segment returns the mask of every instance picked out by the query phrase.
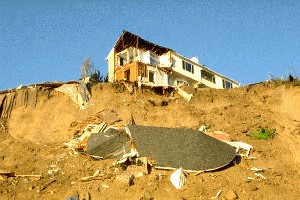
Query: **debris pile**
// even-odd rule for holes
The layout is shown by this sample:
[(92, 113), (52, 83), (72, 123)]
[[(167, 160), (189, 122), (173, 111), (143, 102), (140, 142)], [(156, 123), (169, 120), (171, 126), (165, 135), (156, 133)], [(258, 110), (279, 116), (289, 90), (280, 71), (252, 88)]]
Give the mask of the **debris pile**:
[[(234, 159), (236, 155), (236, 150), (230, 145), (222, 141), (216, 139), (200, 131), (178, 128), (170, 128), (134, 125), (128, 125), (123, 129), (110, 126), (107, 123), (103, 122), (99, 124), (88, 124), (78, 136), (68, 141), (65, 145), (72, 149), (86, 154), (94, 158), (100, 159), (113, 158), (117, 159), (113, 166), (122, 166), (127, 170), (122, 173), (115, 173), (116, 181), (122, 182), (132, 186), (134, 178), (143, 176), (149, 173), (149, 168), (159, 169), (176, 170), (172, 175), (170, 180), (175, 187), (179, 190), (183, 186), (186, 180), (184, 172), (192, 172), (201, 173), (205, 171), (210, 171), (219, 169), (231, 163)], [(96, 171), (93, 175), (81, 178), (85, 181), (96, 179), (106, 175)], [(102, 111), (97, 114), (103, 114)]]
[(87, 87), (85, 83), (82, 82), (71, 84), (64, 84), (54, 90), (61, 92), (65, 94), (71, 98), (75, 103), (79, 105), (80, 109), (85, 109), (89, 104), (89, 100), (91, 96)]

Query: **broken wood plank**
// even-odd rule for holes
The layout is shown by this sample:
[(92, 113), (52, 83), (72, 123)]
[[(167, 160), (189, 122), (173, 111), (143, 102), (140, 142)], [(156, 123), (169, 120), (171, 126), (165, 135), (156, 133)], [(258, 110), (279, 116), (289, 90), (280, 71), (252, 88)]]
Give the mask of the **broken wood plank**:
[(42, 191), (46, 189), (48, 187), (53, 183), (57, 181), (55, 178), (54, 180), (52, 180), (46, 183), (45, 185), (41, 186), (40, 191)]

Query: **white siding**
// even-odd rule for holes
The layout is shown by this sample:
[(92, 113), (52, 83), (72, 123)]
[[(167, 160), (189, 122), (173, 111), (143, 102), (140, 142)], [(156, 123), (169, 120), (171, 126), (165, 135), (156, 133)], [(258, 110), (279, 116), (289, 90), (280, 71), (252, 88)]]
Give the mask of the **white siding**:
[(159, 70), (155, 67), (149, 66), (146, 68), (150, 71), (154, 72), (154, 84), (161, 86), (168, 86), (168, 75), (164, 72), (160, 70)]
[(174, 71), (179, 73), (192, 79), (196, 81), (199, 81), (201, 77), (201, 68), (190, 61), (186, 60), (189, 63), (193, 64), (194, 68), (194, 73), (187, 71), (182, 68), (182, 61), (183, 59), (175, 55), (172, 55), (173, 65), (173, 69)]
[(106, 59), (108, 63), (108, 80), (109, 82), (113, 82), (115, 80), (114, 73), (114, 65), (115, 67), (114, 58), (114, 48), (112, 48), (108, 55)]
[(223, 89), (223, 84), (222, 80), (224, 80), (219, 76), (215, 76), (216, 78), (215, 77), (216, 83), (216, 88), (219, 89)]

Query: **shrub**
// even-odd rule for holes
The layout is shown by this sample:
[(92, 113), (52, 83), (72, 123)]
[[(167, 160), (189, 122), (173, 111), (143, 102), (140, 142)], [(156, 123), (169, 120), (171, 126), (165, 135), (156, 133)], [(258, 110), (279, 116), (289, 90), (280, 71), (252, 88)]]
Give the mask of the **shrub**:
[(273, 128), (269, 129), (265, 128), (261, 128), (257, 131), (249, 134), (250, 137), (258, 139), (262, 139), (266, 140), (274, 137), (276, 131), (277, 130)]

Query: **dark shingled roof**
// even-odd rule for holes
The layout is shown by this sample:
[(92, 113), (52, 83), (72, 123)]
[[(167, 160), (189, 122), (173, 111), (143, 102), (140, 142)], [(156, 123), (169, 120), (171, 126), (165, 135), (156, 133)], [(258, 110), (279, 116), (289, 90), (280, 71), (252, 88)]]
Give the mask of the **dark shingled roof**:
[(107, 132), (102, 132), (91, 134), (88, 141), (88, 151), (87, 149), (88, 154), (95, 156), (99, 156), (105, 158), (114, 157), (121, 158), (124, 153), (126, 153), (130, 152), (130, 144), (128, 135), (125, 133), (112, 128), (111, 128), (106, 131)]
[(235, 158), (235, 149), (226, 143), (215, 139), (202, 132), (188, 129), (169, 128), (129, 125), (128, 129), (135, 144), (139, 155), (153, 158), (155, 161), (155, 166), (160, 167), (182, 168), (186, 170), (198, 171), (203, 170), (208, 171), (217, 169), (227, 165)]
[(171, 50), (171, 49), (161, 46), (158, 45), (148, 41), (138, 36), (127, 31), (123, 31), (122, 35), (119, 38), (115, 45), (115, 53), (118, 53), (130, 47), (135, 47), (146, 51), (149, 50), (160, 56), (161, 55)]

